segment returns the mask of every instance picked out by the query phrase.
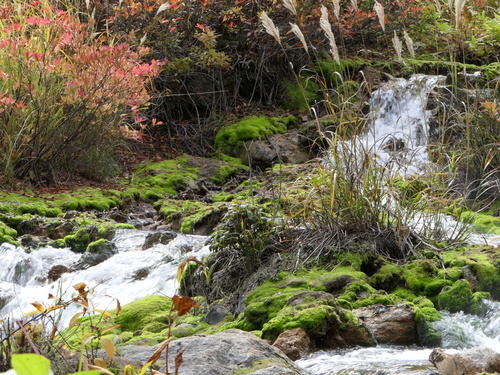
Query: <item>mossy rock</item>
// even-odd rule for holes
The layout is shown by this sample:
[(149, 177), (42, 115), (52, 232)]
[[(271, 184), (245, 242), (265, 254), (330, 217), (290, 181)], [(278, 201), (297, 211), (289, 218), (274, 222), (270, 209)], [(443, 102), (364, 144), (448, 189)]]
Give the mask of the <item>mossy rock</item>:
[(303, 79), (298, 83), (292, 81), (287, 79), (281, 80), (281, 85), (284, 89), (285, 94), (282, 100), (281, 106), (285, 109), (299, 111), (308, 111), (318, 98), (318, 91), (320, 90), (320, 86), (312, 80), (308, 79)]
[(451, 312), (464, 311), (468, 311), (472, 300), (472, 295), (473, 295), (470, 284), (467, 280), (462, 279), (455, 282), (451, 287), (447, 287), (438, 295), (437, 300), (439, 309), (445, 309)]
[(284, 309), (276, 316), (263, 325), (262, 332), (263, 339), (274, 339), (282, 332), (295, 328), (300, 327), (311, 336), (321, 336), (325, 335), (330, 324), (339, 322), (336, 307), (325, 305), (318, 305), (304, 308), (296, 307), (291, 307)]
[(215, 138), (215, 146), (217, 150), (230, 155), (236, 156), (243, 145), (245, 141), (255, 140), (280, 133), (282, 134), (286, 132), (288, 126), (296, 121), (295, 116), (289, 116), (284, 118), (260, 116), (249, 116), (238, 122), (222, 127), (217, 134)]
[(123, 306), (121, 313), (117, 317), (115, 321), (116, 323), (121, 325), (122, 331), (127, 331), (134, 332), (142, 329), (146, 326), (155, 323), (166, 325), (168, 325), (169, 321), (168, 317), (170, 308), (172, 303), (170, 298), (164, 296), (152, 295), (147, 297), (140, 299)]
[(15, 240), (18, 234), (16, 230), (8, 226), (4, 223), (0, 221), (0, 244), (4, 242), (8, 242), (12, 244), (17, 245), (20, 243)]

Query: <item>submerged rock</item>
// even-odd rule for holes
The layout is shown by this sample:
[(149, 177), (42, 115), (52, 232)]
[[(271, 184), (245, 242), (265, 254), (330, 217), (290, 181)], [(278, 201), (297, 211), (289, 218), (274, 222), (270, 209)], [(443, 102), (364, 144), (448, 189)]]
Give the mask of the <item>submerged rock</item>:
[(484, 373), (496, 373), (500, 372), (500, 354), (485, 346), (479, 346), (471, 349), (465, 352), (452, 355), (445, 353), (442, 349), (438, 348), (434, 349), (430, 355), (429, 360), (438, 370), (440, 375), (470, 375)]

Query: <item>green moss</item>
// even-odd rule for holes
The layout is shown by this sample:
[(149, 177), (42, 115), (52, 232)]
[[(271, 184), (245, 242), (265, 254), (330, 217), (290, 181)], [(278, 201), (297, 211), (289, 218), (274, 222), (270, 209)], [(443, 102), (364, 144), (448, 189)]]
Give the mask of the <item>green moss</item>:
[(446, 309), (451, 312), (464, 311), (468, 311), (472, 298), (472, 292), (471, 287), (468, 281), (463, 279), (457, 281), (450, 287), (445, 288), (438, 296), (437, 300), (439, 309)]
[(377, 272), (370, 277), (369, 281), (372, 286), (377, 289), (382, 289), (388, 291), (393, 291), (399, 287), (404, 285), (403, 272), (404, 272), (403, 268), (395, 264), (387, 263), (380, 268)]
[(260, 370), (264, 370), (273, 367), (273, 368), (277, 367), (281, 368), (282, 367), (285, 369), (282, 371), (286, 371), (289, 367), (288, 363), (283, 360), (277, 359), (267, 359), (259, 360), (253, 363), (251, 368), (245, 369), (241, 369), (233, 370), (232, 375), (249, 375), (263, 372)]
[(242, 146), (245, 141), (258, 139), (278, 133), (285, 133), (289, 124), (295, 121), (295, 117), (291, 116), (284, 118), (270, 117), (262, 116), (258, 117), (254, 116), (249, 116), (236, 123), (222, 127), (217, 134), (215, 138), (215, 145), (216, 149), (228, 154), (234, 154)]
[(92, 242), (87, 245), (86, 252), (90, 252), (91, 253), (95, 252), (98, 248), (106, 244), (107, 243), (111, 243), (105, 239), (102, 239), (102, 238), (98, 240)]
[(392, 305), (401, 300), (394, 295), (390, 295), (383, 293), (372, 293), (368, 296), (359, 298), (354, 302), (351, 303), (352, 308), (355, 309), (359, 308), (373, 305), (377, 304), (386, 305)]
[(323, 81), (329, 86), (340, 86), (344, 81), (342, 77), (350, 70), (354, 68), (356, 64), (356, 60), (346, 59), (341, 59), (339, 63), (331, 59), (327, 59), (323, 60), (320, 60), (314, 63), (313, 69), (321, 76)]
[(7, 242), (11, 243), (15, 245), (19, 245), (19, 242), (15, 241), (15, 239), (17, 236), (17, 232), (15, 229), (11, 228), (4, 223), (0, 221), (0, 244), (4, 242)]
[(328, 326), (328, 323), (334, 321), (338, 316), (336, 313), (336, 308), (331, 306), (323, 305), (319, 306), (315, 306), (299, 310), (299, 311), (293, 308), (288, 308), (283, 310), (275, 317), (270, 320), (263, 326), (262, 331), (263, 338), (268, 339), (274, 339), (281, 333), (287, 330), (300, 327), (309, 333), (320, 334), (318, 335), (325, 334)]
[(217, 176), (212, 177), (212, 181), (217, 184), (221, 184), (223, 183), (230, 178), (238, 173), (240, 169), (238, 167), (229, 165), (224, 165), (220, 166), (219, 171)]
[(443, 288), (447, 286), (451, 286), (453, 283), (453, 281), (446, 279), (434, 279), (436, 280), (430, 282), (425, 286), (424, 290), (424, 294), (427, 296), (434, 296), (439, 294)]
[(486, 299), (491, 299), (491, 294), (487, 292), (476, 292), (472, 294), (472, 299), (469, 306), (469, 312), (474, 314), (478, 314), (482, 313), (484, 309), (483, 304), (483, 300)]
[(318, 91), (320, 88), (318, 84), (312, 80), (306, 79), (302, 79), (299, 84), (286, 79), (281, 81), (285, 94), (281, 105), (285, 109), (303, 111), (308, 111), (312, 105), (318, 98)]
[(434, 263), (430, 260), (424, 259), (426, 260), (418, 260), (413, 262), (405, 267), (404, 276), (408, 288), (415, 294), (420, 294), (424, 293), (426, 286), (434, 281), (438, 275), (438, 269)]
[(116, 318), (116, 323), (121, 325), (122, 331), (129, 331), (134, 332), (143, 329), (145, 326), (154, 322), (166, 325), (168, 324), (168, 316), (171, 304), (171, 299), (167, 297), (156, 295), (150, 295), (150, 296), (140, 299), (123, 306), (121, 313)]

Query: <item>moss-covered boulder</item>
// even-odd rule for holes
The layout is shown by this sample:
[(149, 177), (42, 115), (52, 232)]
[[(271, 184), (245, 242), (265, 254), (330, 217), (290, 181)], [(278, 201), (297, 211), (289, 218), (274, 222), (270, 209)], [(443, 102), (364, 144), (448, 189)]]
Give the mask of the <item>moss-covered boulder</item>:
[(288, 126), (296, 121), (295, 116), (289, 116), (284, 118), (261, 116), (249, 116), (238, 122), (222, 127), (217, 134), (215, 138), (215, 146), (217, 150), (232, 156), (237, 156), (245, 141), (255, 140), (276, 134), (284, 134)]
[(116, 323), (121, 325), (121, 330), (133, 332), (146, 329), (150, 326), (154, 325), (156, 330), (159, 324), (167, 327), (169, 323), (169, 311), (172, 303), (170, 298), (158, 295), (152, 295), (128, 304), (123, 307), (121, 312), (116, 319)]
[(448, 310), (451, 312), (464, 311), (468, 311), (472, 301), (472, 295), (473, 295), (470, 284), (467, 280), (462, 279), (457, 281), (450, 287), (444, 288), (442, 292), (438, 295), (437, 299), (439, 308)]

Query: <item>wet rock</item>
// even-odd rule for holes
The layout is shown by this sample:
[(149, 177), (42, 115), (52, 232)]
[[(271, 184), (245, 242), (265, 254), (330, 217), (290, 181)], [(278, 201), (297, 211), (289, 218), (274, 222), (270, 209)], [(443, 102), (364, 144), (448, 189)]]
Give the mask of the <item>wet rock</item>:
[(70, 272), (70, 269), (67, 267), (63, 265), (54, 265), (49, 271), (47, 275), (47, 278), (52, 281), (57, 281), (61, 276), (64, 273)]
[(49, 234), (50, 238), (54, 240), (59, 239), (61, 239), (68, 235), (74, 228), (74, 224), (68, 221), (66, 221), (54, 228), (53, 232)]
[(496, 373), (500, 372), (500, 354), (485, 346), (479, 346), (471, 349), (465, 352), (451, 355), (444, 352), (442, 349), (438, 348), (434, 349), (430, 355), (429, 360), (437, 369), (440, 375), (470, 375), (482, 373)]
[(159, 243), (163, 244), (167, 244), (177, 236), (175, 233), (171, 232), (161, 232), (157, 231), (159, 232), (155, 232), (148, 234), (142, 247), (142, 250), (146, 250), (154, 246)]
[(245, 370), (247, 374), (274, 375), (305, 375), (310, 374), (305, 370), (300, 368), (283, 353), (275, 347), (258, 338), (252, 333), (234, 329), (230, 329), (218, 334), (206, 336), (191, 336), (170, 342), (169, 353), (169, 373), (174, 373), (174, 357), (183, 349), (182, 360), (179, 370), (179, 375), (190, 375), (194, 374), (217, 375), (231, 374), (238, 370)]
[(290, 359), (294, 361), (299, 359), (305, 356), (310, 351), (311, 347), (311, 341), (308, 335), (303, 329), (299, 327), (281, 333), (273, 344), (276, 347), (286, 354)]
[(209, 311), (206, 316), (201, 319), (201, 320), (206, 322), (209, 324), (214, 325), (220, 322), (230, 313), (229, 309), (225, 306), (219, 305), (214, 305)]
[(238, 156), (245, 164), (259, 167), (263, 169), (270, 167), (275, 163), (283, 163), (298, 164), (306, 162), (309, 158), (309, 154), (302, 149), (299, 134), (294, 132), (283, 134), (276, 134), (271, 136), (265, 140), (260, 140), (246, 141)]
[(353, 310), (354, 315), (358, 317), (368, 329), (371, 333), (376, 341), (380, 344), (409, 345), (419, 343), (417, 327), (415, 320), (415, 312), (413, 307), (405, 304), (399, 305), (375, 305)]
[(356, 280), (351, 276), (347, 275), (343, 275), (338, 277), (337, 277), (324, 283), (324, 285), (329, 293), (337, 292), (341, 290), (352, 282)]
[(93, 246), (89, 246), (86, 251), (82, 256), (76, 263), (71, 266), (71, 271), (83, 270), (101, 263), (119, 252), (115, 244), (107, 240), (100, 240), (98, 245)]

